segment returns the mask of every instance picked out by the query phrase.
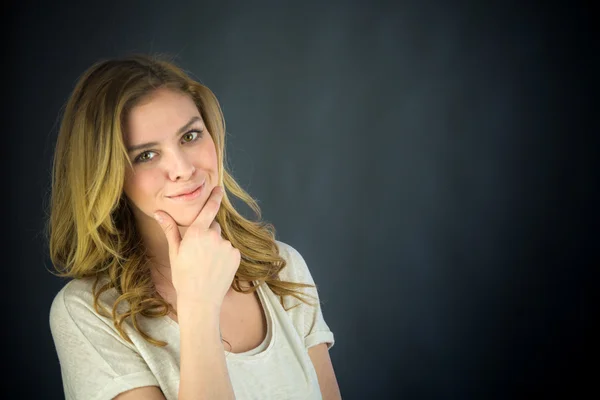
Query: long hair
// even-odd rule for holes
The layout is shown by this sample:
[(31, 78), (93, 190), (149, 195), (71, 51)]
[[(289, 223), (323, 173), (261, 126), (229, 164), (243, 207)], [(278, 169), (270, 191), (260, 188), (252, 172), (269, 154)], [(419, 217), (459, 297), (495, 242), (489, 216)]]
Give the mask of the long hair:
[[(222, 234), (241, 254), (241, 261), (232, 284), (234, 291), (252, 294), (258, 285), (242, 291), (239, 281), (256, 281), (267, 284), (283, 303), (283, 296), (290, 295), (309, 305), (301, 296), (308, 296), (299, 289), (313, 285), (279, 280), (279, 273), (286, 265), (285, 259), (279, 255), (273, 226), (262, 221), (260, 208), (254, 199), (242, 189), (227, 170), (225, 146), (225, 123), (219, 103), (211, 90), (193, 79), (182, 69), (164, 57), (135, 54), (126, 58), (98, 61), (81, 75), (64, 109), (54, 154), (49, 218), (47, 228), (50, 257), (58, 276), (77, 279), (95, 277), (93, 289), (95, 311), (111, 319), (124, 340), (131, 341), (122, 324), (129, 318), (133, 327), (146, 341), (162, 347), (167, 343), (151, 337), (140, 327), (139, 317), (157, 318), (165, 316), (174, 309), (158, 294), (150, 276), (148, 256), (136, 226), (129, 202), (123, 192), (125, 170), (132, 165), (124, 143), (123, 132), (129, 112), (158, 88), (167, 88), (189, 95), (195, 103), (213, 139), (217, 152), (219, 184), (226, 190), (216, 218), (222, 229)], [(250, 221), (238, 213), (230, 201), (229, 195), (235, 196), (249, 206), (257, 216), (257, 221)], [(109, 312), (99, 303), (100, 294), (115, 288), (119, 296)], [(120, 303), (130, 306), (118, 310)]]

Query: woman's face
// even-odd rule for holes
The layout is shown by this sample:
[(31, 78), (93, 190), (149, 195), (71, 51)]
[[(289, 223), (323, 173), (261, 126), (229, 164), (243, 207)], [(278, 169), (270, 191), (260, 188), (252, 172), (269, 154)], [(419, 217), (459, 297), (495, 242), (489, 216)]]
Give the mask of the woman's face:
[[(193, 100), (187, 95), (168, 89), (162, 88), (155, 91), (148, 100), (133, 108), (128, 116), (124, 134), (124, 139), (134, 168), (127, 167), (124, 185), (124, 192), (131, 204), (136, 221), (142, 225), (155, 224), (153, 217), (154, 211), (161, 210), (169, 214), (179, 226), (186, 227), (192, 223), (204, 205), (213, 188), (218, 184), (218, 171), (216, 147)], [(189, 192), (188, 196), (177, 196)]]

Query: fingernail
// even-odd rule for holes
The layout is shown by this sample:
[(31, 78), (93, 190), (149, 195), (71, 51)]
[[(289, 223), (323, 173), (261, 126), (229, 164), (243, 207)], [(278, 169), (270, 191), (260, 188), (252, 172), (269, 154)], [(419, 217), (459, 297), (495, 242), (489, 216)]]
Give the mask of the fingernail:
[(162, 223), (163, 221), (163, 219), (161, 215), (155, 213), (154, 216), (154, 217), (157, 221), (158, 223)]

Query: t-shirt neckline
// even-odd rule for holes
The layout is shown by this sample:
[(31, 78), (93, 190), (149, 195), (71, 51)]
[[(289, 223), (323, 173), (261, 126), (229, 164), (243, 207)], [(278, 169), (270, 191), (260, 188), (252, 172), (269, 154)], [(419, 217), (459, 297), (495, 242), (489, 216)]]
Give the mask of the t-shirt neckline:
[[(259, 299), (262, 309), (265, 314), (267, 325), (267, 331), (264, 340), (256, 348), (240, 353), (232, 353), (225, 350), (225, 354), (228, 359), (233, 358), (238, 359), (257, 359), (266, 356), (274, 346), (276, 331), (274, 322), (273, 311), (269, 302), (266, 298), (267, 294), (263, 285), (258, 285), (258, 281), (253, 281), (253, 283), (257, 288)], [(175, 328), (179, 335), (179, 324), (168, 316), (164, 316), (169, 324)], [(260, 348), (265, 349), (255, 354), (256, 349)], [(265, 348), (265, 344), (268, 340), (268, 343)]]

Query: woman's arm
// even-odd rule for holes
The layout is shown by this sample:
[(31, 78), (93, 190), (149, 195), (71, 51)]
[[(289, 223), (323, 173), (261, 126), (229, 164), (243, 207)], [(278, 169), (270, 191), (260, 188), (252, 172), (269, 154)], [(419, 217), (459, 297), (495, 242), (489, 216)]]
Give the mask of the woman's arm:
[(219, 326), (220, 314), (219, 309), (207, 307), (201, 308), (190, 303), (184, 304), (179, 303), (178, 308), (178, 318), (180, 329), (181, 343), (180, 347), (181, 353), (179, 400), (196, 399), (235, 399), (234, 393), (226, 364), (224, 348), (221, 340)]
[[(219, 310), (207, 307), (203, 308), (183, 304), (179, 304), (178, 319), (180, 330), (180, 381), (178, 398), (182, 400), (193, 399), (235, 399), (233, 390), (228, 372), (219, 330)], [(146, 386), (125, 392), (116, 397), (115, 400), (165, 400), (164, 396), (158, 387), (152, 386)]]
[(341, 395), (331, 360), (328, 352), (327, 343), (322, 343), (317, 345), (313, 346), (308, 349), (308, 353), (316, 371), (323, 400), (334, 400), (341, 399)]
[(147, 386), (145, 387), (136, 388), (120, 394), (115, 397), (114, 400), (166, 400), (163, 394), (159, 388), (155, 386)]

